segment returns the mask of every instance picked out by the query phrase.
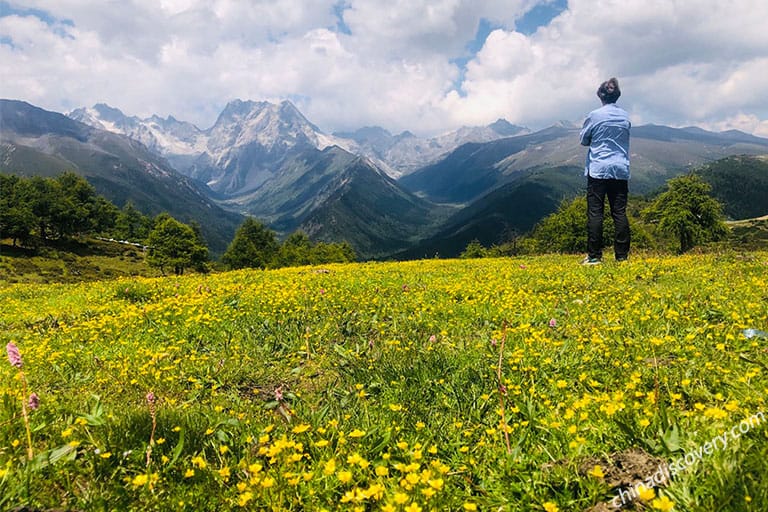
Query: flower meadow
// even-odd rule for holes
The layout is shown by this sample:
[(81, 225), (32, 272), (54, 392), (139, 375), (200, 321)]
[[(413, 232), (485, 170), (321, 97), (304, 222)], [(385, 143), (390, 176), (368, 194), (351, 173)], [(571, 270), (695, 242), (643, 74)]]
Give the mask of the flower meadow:
[[(673, 256), (640, 255), (628, 263), (583, 267), (568, 256), (352, 264), (61, 285), (5, 285), (0, 288), (0, 340), (8, 355), (0, 368), (0, 509), (137, 510), (340, 510), (360, 511), (501, 510), (608, 510), (617, 493), (652, 475), (660, 463), (680, 458), (749, 417), (768, 410), (768, 339), (743, 334), (768, 329), (768, 253)], [(637, 510), (768, 510), (768, 425), (756, 425), (720, 449), (700, 456), (670, 481), (642, 486), (625, 508)]]

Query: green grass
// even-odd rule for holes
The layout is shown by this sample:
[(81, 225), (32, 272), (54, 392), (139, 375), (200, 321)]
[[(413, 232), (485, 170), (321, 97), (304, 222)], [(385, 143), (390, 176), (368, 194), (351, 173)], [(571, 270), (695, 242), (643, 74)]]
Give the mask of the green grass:
[(768, 248), (768, 216), (729, 222), (727, 224), (730, 229), (729, 240), (730, 244), (734, 246), (738, 245), (746, 249), (757, 250), (764, 250)]
[[(19, 346), (28, 391), (40, 395), (40, 408), (29, 413), (31, 447), (27, 445), (21, 402), (26, 400), (19, 369), (0, 364), (0, 507), (59, 508), (79, 510), (337, 510), (585, 510), (610, 502), (625, 488), (656, 470), (660, 461), (675, 461), (766, 408), (766, 339), (744, 337), (744, 328), (768, 329), (768, 253), (725, 253), (674, 257), (636, 256), (628, 263), (585, 268), (569, 256), (336, 265), (152, 279), (132, 278), (78, 284), (8, 285), (0, 289), (0, 342)], [(657, 509), (670, 501), (676, 510), (762, 511), (768, 509), (768, 427), (760, 423), (654, 490)]]
[(34, 250), (13, 246), (10, 240), (5, 240), (0, 243), (0, 282), (13, 283), (73, 283), (129, 276), (159, 276), (159, 271), (152, 269), (145, 263), (142, 249), (133, 246), (91, 239), (60, 242)]

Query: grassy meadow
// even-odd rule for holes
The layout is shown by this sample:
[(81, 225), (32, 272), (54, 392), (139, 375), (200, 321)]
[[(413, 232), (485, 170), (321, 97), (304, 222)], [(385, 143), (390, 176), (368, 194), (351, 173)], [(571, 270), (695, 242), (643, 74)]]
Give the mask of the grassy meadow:
[(705, 443), (768, 410), (768, 341), (744, 329), (768, 330), (768, 252), (638, 257), (627, 263), (582, 268), (574, 256), (352, 264), (160, 278), (131, 277), (77, 284), (0, 284), (0, 336), (3, 346), (17, 347), (23, 362), (15, 367), (12, 353), (0, 365), (0, 509), (51, 510), (340, 510), (361, 511), (497, 510), (610, 511), (620, 493), (652, 475), (661, 465), (698, 453), (698, 459), (667, 481), (642, 489), (626, 510), (768, 511), (768, 426), (756, 421), (726, 444), (701, 452)]
[(75, 240), (56, 241), (35, 250), (13, 246), (10, 240), (0, 240), (0, 283), (71, 283), (136, 276), (161, 276), (160, 270), (149, 267), (145, 260), (145, 255), (141, 249), (128, 245), (108, 242), (91, 238), (84, 238)]

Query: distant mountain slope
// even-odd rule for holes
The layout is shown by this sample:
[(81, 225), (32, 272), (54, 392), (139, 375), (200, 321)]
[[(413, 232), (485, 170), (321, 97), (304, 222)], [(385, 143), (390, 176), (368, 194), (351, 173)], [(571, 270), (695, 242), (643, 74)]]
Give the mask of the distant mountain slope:
[(202, 130), (190, 123), (176, 120), (172, 117), (163, 119), (155, 115), (145, 119), (125, 115), (118, 109), (102, 104), (77, 109), (67, 114), (72, 118), (95, 127), (123, 134), (140, 141), (166, 158), (181, 173), (208, 183), (214, 189), (225, 194), (247, 192), (246, 188), (264, 177), (263, 171), (280, 160), (283, 155), (297, 146), (310, 146), (320, 150), (336, 145), (354, 154), (367, 157), (391, 177), (399, 177), (438, 160), (460, 145), (469, 142), (486, 142), (506, 137), (528, 133), (527, 129), (500, 119), (490, 125), (479, 127), (465, 127), (434, 137), (420, 138), (407, 131), (394, 136), (381, 127), (367, 127), (351, 132), (326, 134), (313, 124), (289, 101), (278, 103), (234, 100), (228, 103), (212, 127)]
[(213, 191), (225, 197), (247, 193), (268, 179), (274, 167), (289, 154), (311, 147), (322, 149), (332, 145), (344, 145), (344, 141), (325, 135), (302, 115), (291, 102), (272, 103), (235, 100), (226, 105), (213, 126), (206, 130), (201, 130), (192, 124), (169, 117), (165, 120), (155, 116), (145, 119), (127, 116), (117, 109), (101, 104), (72, 111), (69, 116), (93, 126), (123, 134), (140, 141), (167, 159), (181, 173), (207, 184)]
[[(543, 167), (582, 166), (587, 150), (579, 144), (577, 128), (552, 127), (533, 134), (502, 139), (484, 144), (470, 144), (459, 147), (443, 160), (402, 178), (399, 182), (409, 190), (437, 202), (468, 204), (512, 179), (515, 173), (528, 169)], [(735, 131), (715, 133), (695, 128), (678, 129), (660, 126), (647, 125), (633, 128), (631, 143), (632, 174), (631, 189), (633, 193), (647, 193), (659, 187), (669, 178), (709, 161), (735, 154), (768, 154), (768, 140)]]
[[(410, 255), (455, 255), (475, 237), (486, 245), (497, 243), (508, 231), (525, 232), (544, 216), (554, 211), (562, 199), (574, 196), (583, 186), (582, 168), (587, 149), (578, 144), (579, 127), (565, 121), (535, 133), (501, 120), (485, 127), (465, 128), (426, 140), (406, 131), (396, 136), (379, 127), (368, 127), (352, 132), (326, 135), (291, 104), (232, 100), (211, 128), (204, 130), (171, 118), (132, 119), (104, 104), (71, 113), (93, 125), (132, 135), (158, 150), (185, 174), (209, 185), (211, 197), (227, 210), (255, 215), (283, 234), (302, 227), (317, 239), (350, 241), (363, 258), (405, 251), (422, 239)], [(647, 125), (632, 128), (632, 194), (645, 194), (658, 189), (670, 178), (726, 156), (768, 154), (768, 140), (736, 131), (716, 133), (693, 127), (681, 128)], [(753, 180), (749, 186), (758, 191), (762, 185)], [(753, 210), (729, 210), (731, 216)], [(66, 158), (65, 152), (49, 157)], [(395, 183), (390, 177), (404, 175)]]
[(382, 257), (411, 246), (439, 223), (451, 210), (439, 207), (420, 199), (404, 190), (394, 181), (364, 158), (356, 158), (337, 178), (339, 182), (334, 191), (321, 205), (301, 218), (301, 227), (309, 234), (319, 239), (330, 241), (344, 239), (350, 242), (361, 254), (371, 257)]
[(375, 257), (403, 248), (425, 234), (446, 213), (446, 209), (437, 207), (403, 190), (398, 184), (365, 158), (353, 155), (335, 146), (321, 151), (310, 147), (289, 157), (271, 172), (273, 176), (252, 192), (226, 199), (222, 203), (225, 207), (255, 216), (268, 222), (272, 228), (284, 233), (300, 228), (316, 239), (329, 241), (348, 240), (362, 257)]
[(462, 145), (441, 161), (400, 179), (399, 183), (407, 189), (440, 203), (468, 203), (486, 194), (507, 180), (505, 176), (508, 170), (518, 165), (518, 160), (524, 160), (520, 170), (538, 166), (537, 154), (544, 143), (562, 140), (571, 132), (565, 128), (554, 127), (528, 135), (505, 138), (485, 143), (470, 143)]
[(198, 221), (213, 253), (221, 253), (225, 249), (242, 217), (223, 210), (207, 197), (205, 190), (172, 169), (168, 163), (138, 142), (125, 136), (98, 129), (73, 120), (61, 114), (44, 110), (24, 102), (0, 99), (0, 172), (27, 175), (54, 176), (66, 170), (72, 170), (82, 175), (103, 195), (120, 207), (129, 199), (143, 212), (151, 215), (166, 211), (183, 222)]
[(768, 214), (768, 157), (764, 156), (757, 157), (740, 155), (718, 160), (708, 164), (696, 170), (699, 175), (712, 186), (712, 193), (724, 206), (724, 211), (727, 217), (733, 220), (748, 219), (764, 216)]
[[(278, 104), (237, 100), (229, 103), (212, 127), (189, 139), (204, 150), (192, 158), (194, 148), (187, 146), (185, 174), (209, 186), (217, 203), (229, 210), (258, 217), (283, 234), (302, 227), (317, 240), (348, 240), (362, 257), (379, 256), (393, 250), (399, 250), (426, 233), (447, 209), (436, 207), (404, 190), (371, 161), (346, 151), (339, 144), (349, 146), (357, 143), (325, 135), (288, 101)], [(97, 124), (140, 136), (144, 129), (160, 126), (156, 121), (128, 118), (115, 109), (98, 105), (92, 109), (81, 109), (70, 114)], [(150, 142), (175, 140), (163, 150), (168, 156), (182, 142), (166, 133), (165, 138), (156, 136)], [(354, 204), (347, 201), (354, 196)]]
[(336, 140), (325, 135), (302, 115), (291, 102), (285, 101), (277, 105), (266, 102), (236, 101), (229, 103), (212, 128), (206, 131), (207, 139), (207, 150), (184, 173), (208, 183), (211, 189), (225, 197), (235, 197), (251, 192), (273, 177), (284, 160), (307, 149), (323, 149), (336, 144)]
[(173, 167), (178, 170), (188, 167), (195, 158), (205, 151), (206, 143), (204, 133), (193, 124), (177, 120), (171, 116), (163, 119), (155, 115), (144, 120), (134, 116), (127, 116), (117, 109), (105, 104), (97, 104), (90, 108), (79, 108), (67, 114), (71, 118), (93, 127), (125, 135), (141, 142), (151, 150), (167, 158)]
[[(580, 167), (563, 166), (556, 168), (537, 168), (520, 171), (512, 175), (512, 179), (454, 214), (441, 225), (436, 232), (413, 247), (396, 255), (403, 258), (432, 257), (436, 254), (446, 257), (458, 256), (469, 242), (476, 239), (486, 246), (497, 244), (514, 235), (524, 233), (532, 228), (542, 218), (556, 210), (562, 200), (568, 200), (584, 191), (584, 181)], [(740, 155), (723, 158), (706, 164), (694, 170), (712, 186), (712, 193), (724, 206), (725, 214), (731, 219), (749, 219), (768, 214), (768, 156), (751, 156)], [(734, 142), (752, 145), (751, 136), (744, 134), (732, 134)], [(663, 135), (663, 131), (652, 130), (653, 135)], [(742, 230), (741, 237), (748, 236), (749, 230)], [(712, 134), (705, 132), (702, 137), (711, 138)], [(698, 139), (699, 135), (694, 131), (690, 136)]]
[(499, 244), (527, 232), (544, 217), (555, 211), (563, 200), (576, 196), (583, 189), (584, 184), (578, 168), (565, 166), (557, 168), (539, 168), (519, 172), (513, 180), (497, 188), (451, 216), (439, 227), (437, 232), (410, 248), (395, 256), (404, 259), (432, 257), (456, 257), (463, 251), (469, 242), (477, 240), (485, 246)]
[(377, 163), (381, 163), (391, 177), (401, 177), (439, 160), (456, 148), (464, 144), (488, 142), (507, 137), (529, 133), (527, 128), (513, 125), (502, 118), (489, 125), (480, 127), (464, 127), (438, 136), (427, 138), (420, 138), (407, 131), (395, 136), (381, 127), (366, 127), (353, 132), (334, 133), (337, 137), (354, 140), (358, 147), (352, 147), (350, 151), (368, 157)]

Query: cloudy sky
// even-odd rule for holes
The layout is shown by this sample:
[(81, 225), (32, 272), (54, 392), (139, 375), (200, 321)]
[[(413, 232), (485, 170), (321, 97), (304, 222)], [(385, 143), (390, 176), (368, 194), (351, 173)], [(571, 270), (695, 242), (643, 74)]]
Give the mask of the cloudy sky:
[(228, 100), (292, 100), (309, 119), (327, 133), (378, 124), (395, 133), (408, 129), (419, 135), (432, 135), (462, 126), (486, 124), (501, 118), (533, 128), (542, 128), (560, 120), (581, 121), (585, 113), (599, 105), (595, 93), (599, 81), (617, 76), (624, 92), (619, 103), (630, 111), (634, 124), (696, 125), (715, 130), (735, 128), (768, 137), (768, 2), (761, 0), (357, 0), (0, 0), (0, 97), (18, 99), (61, 112), (103, 101), (133, 116), (170, 115), (208, 129)]

